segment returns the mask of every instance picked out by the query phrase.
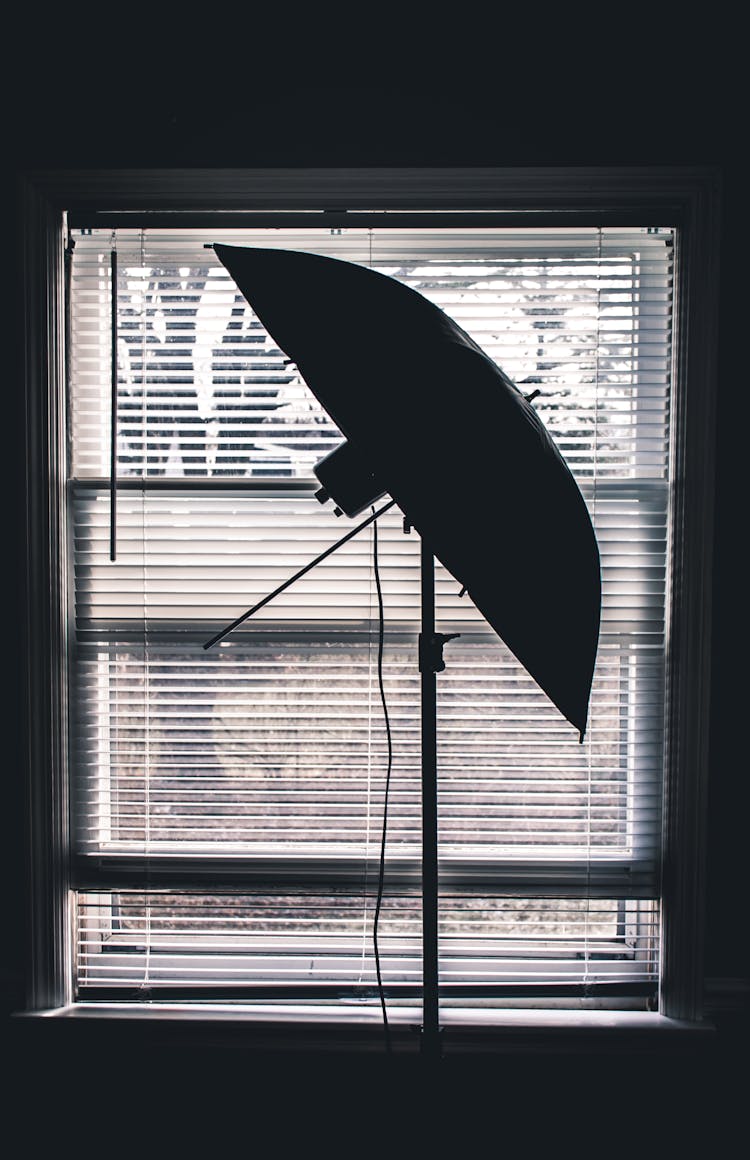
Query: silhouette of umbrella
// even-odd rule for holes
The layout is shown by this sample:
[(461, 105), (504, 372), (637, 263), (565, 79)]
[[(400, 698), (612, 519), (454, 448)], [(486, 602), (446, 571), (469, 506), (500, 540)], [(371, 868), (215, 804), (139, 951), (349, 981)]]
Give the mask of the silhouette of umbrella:
[(492, 359), (443, 311), (404, 283), (357, 264), (301, 252), (216, 245), (214, 250), (273, 339), (297, 367), (306, 383), (347, 439), (356, 460), (373, 480), (371, 499), (387, 490), (436, 556), (466, 590), (484, 618), (583, 738), (598, 640), (601, 598), (599, 552), (587, 508), (574, 478), (530, 403)]

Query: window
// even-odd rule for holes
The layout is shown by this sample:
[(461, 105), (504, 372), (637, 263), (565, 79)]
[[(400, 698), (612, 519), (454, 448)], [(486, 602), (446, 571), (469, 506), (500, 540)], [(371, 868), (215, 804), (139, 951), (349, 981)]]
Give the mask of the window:
[[(663, 791), (670, 788), (670, 703), (677, 683), (673, 669), (675, 530), (684, 518), (675, 468), (684, 449), (684, 400), (675, 400), (675, 253), (681, 254), (684, 219), (645, 212), (636, 222), (609, 225), (605, 213), (583, 225), (497, 224), (458, 214), (333, 224), (156, 226), (71, 216), (69, 270), (68, 527), (70, 872), (61, 890), (72, 914), (71, 996), (77, 1003), (210, 1002), (379, 1014), (372, 943), (385, 766), (385, 732), (377, 689), (377, 613), (371, 528), (355, 538), (214, 650), (201, 648), (210, 636), (348, 529), (315, 500), (312, 466), (340, 436), (234, 287), (209, 247), (213, 241), (314, 250), (367, 264), (413, 285), (455, 318), (522, 388), (541, 391), (535, 405), (579, 480), (597, 529), (604, 570), (603, 627), (585, 745), (438, 567), (437, 625), (462, 635), (446, 649), (447, 669), (437, 678), (441, 885), (440, 972), (444, 1018), (470, 1020), (481, 1010), (554, 1006), (655, 1009), (674, 938), (663, 926)], [(414, 1022), (421, 991), (418, 623), (419, 546), (394, 510), (379, 521), (379, 560), (386, 606), (385, 687), (395, 741), (380, 945), (390, 1015)], [(117, 449), (116, 560), (110, 561), (111, 251), (117, 254)], [(462, 415), (462, 437), (470, 437), (472, 416)]]

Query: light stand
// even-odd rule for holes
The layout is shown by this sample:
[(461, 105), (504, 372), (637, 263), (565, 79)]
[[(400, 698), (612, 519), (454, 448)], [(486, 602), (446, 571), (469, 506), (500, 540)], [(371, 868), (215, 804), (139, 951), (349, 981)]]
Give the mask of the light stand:
[[(601, 569), (598, 547), (585, 501), (563, 457), (526, 398), (494, 361), (443, 309), (403, 282), (370, 268), (314, 253), (216, 244), (213, 248), (267, 332), (289, 358), (345, 440), (312, 469), (322, 485), (318, 500), (334, 499), (336, 513), (354, 517), (387, 493), (397, 496), (402, 512), (415, 514), (430, 547), (421, 549), (422, 608), (420, 642), (423, 832), (424, 1054), (434, 1058), (440, 1053), (437, 953), (438, 874), (437, 862), (436, 673), (443, 669), (442, 646), (449, 637), (435, 633), (433, 552), (456, 569), (464, 590), (471, 589), (477, 609), (502, 640), (512, 636), (512, 653), (562, 713), (584, 736), (600, 627)], [(433, 487), (445, 471), (444, 448), (456, 410), (456, 383), (468, 411), (481, 417), (470, 440), (451, 441), (451, 480), (454, 499), (446, 510), (440, 510), (444, 487)], [(503, 461), (502, 481), (513, 480), (508, 516), (502, 527), (504, 560), (502, 583), (492, 584), (496, 566), (491, 549), (491, 530), (497, 523), (498, 489), (506, 486), (497, 476), (498, 454)], [(467, 528), (464, 513), (470, 505), (471, 526)]]
[[(418, 650), (418, 659), (421, 682), (421, 786), (422, 808), (422, 935), (423, 957), (423, 1018), (420, 1050), (425, 1060), (437, 1060), (441, 1053), (439, 1014), (438, 919), (438, 823), (437, 800), (437, 693), (436, 674), (445, 668), (442, 652), (444, 644), (460, 634), (435, 633), (434, 555), (422, 539), (420, 554), (421, 619)], [(225, 637), (257, 611), (392, 507), (395, 501), (391, 501), (370, 516), (288, 579), (203, 645), (206, 650)]]

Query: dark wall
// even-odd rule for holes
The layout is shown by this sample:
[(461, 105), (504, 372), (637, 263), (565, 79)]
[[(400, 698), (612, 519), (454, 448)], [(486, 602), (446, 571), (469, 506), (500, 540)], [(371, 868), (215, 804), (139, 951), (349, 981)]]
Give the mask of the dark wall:
[[(76, 27), (61, 28), (59, 43), (48, 45), (44, 59), (34, 59), (6, 104), (10, 119), (6, 150), (8, 176), (25, 167), (309, 166), (708, 165), (720, 167), (725, 188), (722, 238), (713, 647), (707, 976), (726, 978), (747, 976), (746, 957), (741, 938), (746, 901), (745, 829), (748, 817), (747, 764), (741, 741), (747, 715), (738, 670), (744, 658), (746, 508), (744, 503), (747, 415), (744, 303), (745, 261), (746, 126), (740, 103), (742, 73), (735, 60), (732, 35), (722, 38), (706, 27), (680, 39), (670, 25), (650, 25), (598, 67), (584, 44), (579, 59), (560, 62), (551, 46), (545, 59), (518, 59), (506, 41), (486, 60), (457, 70), (452, 55), (432, 60), (425, 45), (410, 70), (403, 51), (392, 51), (375, 84), (324, 84), (319, 78), (335, 75), (335, 59), (319, 69), (317, 78), (300, 73), (282, 50), (269, 59), (253, 41), (238, 77), (232, 78), (230, 63), (205, 75), (204, 46), (165, 85), (154, 80), (152, 55), (137, 53), (138, 37), (109, 57), (106, 35), (98, 49), (102, 83), (93, 94), (90, 81), (77, 67), (81, 52)], [(20, 881), (20, 811), (18, 711), (14, 706), (7, 736), (15, 738), (7, 770), (11, 808), (2, 824), (14, 882)], [(15, 939), (8, 960), (13, 990), (18, 981), (19, 944)], [(18, 685), (11, 654), (23, 641), (9, 646), (10, 698)], [(17, 406), (17, 382), (5, 382)], [(13, 412), (13, 431), (20, 430), (21, 414)], [(610, 50), (619, 33), (608, 32)], [(14, 592), (6, 603), (10, 619)], [(20, 900), (15, 917), (24, 918)]]

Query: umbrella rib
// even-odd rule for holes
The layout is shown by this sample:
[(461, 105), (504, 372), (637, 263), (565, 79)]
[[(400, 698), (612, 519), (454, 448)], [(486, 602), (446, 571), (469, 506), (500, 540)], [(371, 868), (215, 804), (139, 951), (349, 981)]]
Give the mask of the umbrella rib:
[(395, 500), (391, 500), (377, 511), (373, 513), (348, 533), (305, 565), (275, 589), (205, 643), (202, 647), (205, 651), (227, 636), (257, 611), (286, 589), (348, 541), (395, 505)]

